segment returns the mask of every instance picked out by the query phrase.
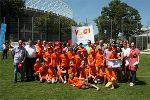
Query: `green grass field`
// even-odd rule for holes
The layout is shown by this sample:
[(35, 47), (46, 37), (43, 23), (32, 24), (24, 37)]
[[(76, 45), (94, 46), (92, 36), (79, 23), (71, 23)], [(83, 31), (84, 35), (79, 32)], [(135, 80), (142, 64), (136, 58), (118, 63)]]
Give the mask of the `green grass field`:
[[(105, 88), (103, 84), (98, 86), (102, 89), (99, 91), (95, 91), (97, 90), (91, 89), (81, 90), (73, 87), (66, 84), (59, 84), (61, 83), (53, 84), (39, 83), (39, 81), (27, 82), (23, 82), (13, 83), (13, 61), (9, 53), (9, 59), (4, 61), (1, 61), (0, 59), (0, 100), (150, 100), (150, 55), (141, 55), (140, 69), (139, 70), (137, 74), (137, 76), (139, 80), (139, 85), (133, 86), (135, 87), (130, 87), (128, 83), (119, 83), (119, 88), (113, 90), (106, 88)], [(0, 53), (0, 57), (2, 58), (2, 53)]]

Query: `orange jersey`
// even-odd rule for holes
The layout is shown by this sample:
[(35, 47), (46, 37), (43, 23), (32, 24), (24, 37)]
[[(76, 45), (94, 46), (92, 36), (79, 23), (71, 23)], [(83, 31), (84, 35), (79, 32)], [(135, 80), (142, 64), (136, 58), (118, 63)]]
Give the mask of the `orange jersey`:
[(75, 55), (76, 64), (76, 68), (80, 68), (79, 67), (81, 64), (81, 60), (79, 56), (77, 55)]
[(118, 59), (119, 58), (118, 54), (114, 55), (115, 54), (111, 53), (108, 55), (108, 59)]
[(69, 52), (71, 51), (67, 52), (68, 58), (70, 59), (75, 55), (74, 52)]
[(100, 69), (98, 74), (100, 75), (98, 76), (105, 76), (106, 75), (105, 68), (102, 68)]
[(50, 66), (51, 62), (51, 54), (53, 54), (49, 52), (45, 52), (44, 57), (47, 61), (44, 62), (45, 66)]
[(101, 63), (102, 65), (105, 59), (105, 55), (104, 54), (96, 53), (96, 58), (95, 56), (96, 61), (95, 66), (97, 67), (101, 66)]
[(95, 49), (90, 49), (90, 52), (93, 50), (96, 55), (97, 51), (96, 49)]
[(74, 60), (70, 60), (69, 66), (71, 66), (75, 68), (76, 68), (76, 64), (75, 60), (73, 61)]
[(56, 70), (54, 69), (48, 69), (48, 74), (49, 78), (56, 78)]
[(91, 67), (93, 68), (89, 68), (89, 73), (94, 76), (97, 76), (97, 72), (95, 67)]
[(113, 78), (117, 79), (116, 74), (117, 73), (113, 70), (109, 70), (111, 69), (106, 68), (105, 73), (106, 71), (106, 80), (107, 78), (108, 82), (112, 82), (111, 81), (112, 76)]
[(38, 44), (35, 45), (37, 52), (37, 58), (42, 58), (43, 57), (44, 47), (41, 45), (36, 45)]
[(85, 81), (80, 79), (77, 79), (79, 80), (75, 83), (74, 84), (77, 88), (81, 89), (83, 85), (84, 86), (85, 85)]
[(94, 60), (95, 62), (95, 57), (94, 57), (90, 54), (87, 59), (88, 59), (89, 64), (93, 63)]
[(40, 63), (35, 63), (34, 66), (34, 70), (35, 72), (39, 72), (39, 68), (43, 65)]
[(78, 77), (74, 77), (73, 79), (69, 78), (68, 79), (68, 84), (73, 84), (77, 82), (78, 82), (79, 78), (78, 80)]
[(80, 47), (77, 49), (83, 51), (84, 49), (84, 47)]
[(42, 78), (46, 78), (46, 76), (48, 73), (48, 69), (46, 68), (40, 67), (39, 70), (39, 74), (40, 74)]
[(64, 66), (69, 66), (69, 60), (68, 55), (64, 54), (61, 54), (60, 57), (61, 61), (61, 65)]
[(55, 53), (54, 52), (51, 56), (51, 61), (52, 65), (56, 67), (57, 66), (60, 64), (60, 57)]

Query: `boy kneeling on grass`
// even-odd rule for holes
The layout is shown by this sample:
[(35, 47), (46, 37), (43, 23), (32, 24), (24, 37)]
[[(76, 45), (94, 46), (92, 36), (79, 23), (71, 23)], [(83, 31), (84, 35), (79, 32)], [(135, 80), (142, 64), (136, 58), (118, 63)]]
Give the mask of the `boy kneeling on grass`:
[(34, 65), (34, 76), (36, 80), (39, 80), (39, 68), (42, 67), (42, 64), (40, 59), (38, 59), (40, 58), (36, 59), (36, 61)]
[(39, 78), (41, 83), (45, 82), (47, 79), (48, 69), (42, 62), (42, 67), (39, 68)]

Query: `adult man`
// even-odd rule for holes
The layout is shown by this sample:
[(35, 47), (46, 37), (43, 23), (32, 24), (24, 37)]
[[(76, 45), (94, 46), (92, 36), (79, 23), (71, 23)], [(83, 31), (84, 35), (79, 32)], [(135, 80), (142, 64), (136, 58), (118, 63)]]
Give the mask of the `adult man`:
[(102, 48), (103, 53), (104, 51), (103, 39), (102, 41), (101, 39), (96, 47), (96, 51), (97, 50), (100, 48)]
[(5, 55), (7, 60), (7, 53), (9, 48), (7, 43), (5, 41), (2, 47), (3, 47), (3, 58), (2, 58), (4, 61)]
[[(32, 79), (34, 79), (33, 76), (34, 70), (33, 72), (34, 67), (33, 69), (35, 63), (36, 57), (36, 49), (34, 45), (32, 45), (32, 41), (30, 40), (28, 41), (28, 45), (25, 46), (25, 48), (27, 52), (27, 56), (25, 61), (26, 63), (26, 77), (28, 82), (30, 78)], [(31, 77), (30, 77), (30, 76), (31, 76)]]
[(91, 45), (91, 40), (88, 40), (88, 46), (87, 44), (86, 49), (89, 55), (91, 48), (92, 50)]
[(23, 65), (26, 57), (26, 51), (24, 47), (22, 45), (23, 41), (22, 43), (22, 40), (19, 40), (18, 42), (19, 46), (15, 48), (12, 49), (12, 55), (14, 59), (14, 81), (16, 84), (17, 80), (17, 73), (20, 69), (21, 78), (21, 81), (24, 81), (24, 69)]

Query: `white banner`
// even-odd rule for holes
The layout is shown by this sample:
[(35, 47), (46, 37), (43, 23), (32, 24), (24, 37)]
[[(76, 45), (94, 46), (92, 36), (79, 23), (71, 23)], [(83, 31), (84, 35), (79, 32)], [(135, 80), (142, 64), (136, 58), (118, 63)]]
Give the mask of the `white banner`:
[(87, 26), (77, 27), (73, 26), (72, 29), (72, 44), (78, 43), (76, 44), (82, 43), (83, 44), (87, 44), (87, 41), (90, 40), (91, 40), (92, 43), (96, 42), (94, 41), (94, 37), (93, 26), (91, 25)]
[(112, 68), (116, 68), (121, 67), (122, 63), (122, 60), (106, 60), (106, 65), (108, 66), (112, 66)]

